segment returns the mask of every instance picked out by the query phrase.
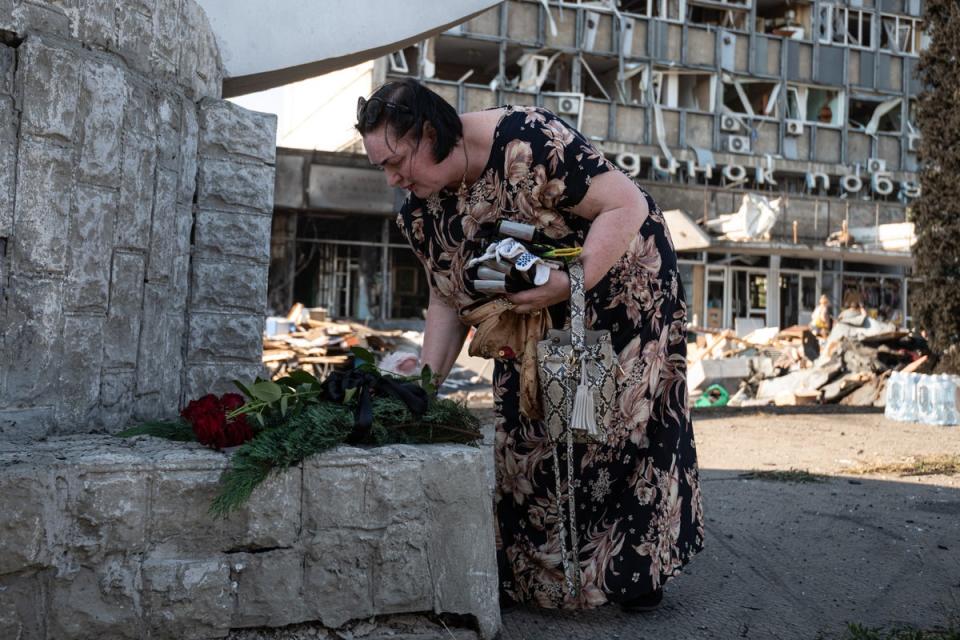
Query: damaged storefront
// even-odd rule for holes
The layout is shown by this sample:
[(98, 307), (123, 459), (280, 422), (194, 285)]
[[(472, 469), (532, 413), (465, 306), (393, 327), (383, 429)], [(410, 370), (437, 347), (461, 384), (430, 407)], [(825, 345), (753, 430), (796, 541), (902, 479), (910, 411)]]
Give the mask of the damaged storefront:
[(270, 271), (269, 302), (273, 315), (285, 315), (295, 301), (310, 307), (324, 307), (331, 317), (351, 318), (372, 323), (389, 319), (420, 318), (427, 305), (429, 293), (420, 263), (409, 249), (394, 222), (398, 195), (384, 183), (383, 174), (372, 168), (363, 155), (278, 149), (277, 182)]

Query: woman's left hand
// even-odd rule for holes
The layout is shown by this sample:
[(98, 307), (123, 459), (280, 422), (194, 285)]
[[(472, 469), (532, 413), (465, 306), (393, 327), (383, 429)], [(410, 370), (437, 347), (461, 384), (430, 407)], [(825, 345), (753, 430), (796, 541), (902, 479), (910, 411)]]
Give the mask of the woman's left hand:
[(507, 299), (515, 305), (513, 311), (517, 313), (535, 313), (568, 299), (570, 295), (570, 282), (567, 273), (558, 269), (551, 269), (550, 276), (545, 284), (520, 292), (506, 295)]

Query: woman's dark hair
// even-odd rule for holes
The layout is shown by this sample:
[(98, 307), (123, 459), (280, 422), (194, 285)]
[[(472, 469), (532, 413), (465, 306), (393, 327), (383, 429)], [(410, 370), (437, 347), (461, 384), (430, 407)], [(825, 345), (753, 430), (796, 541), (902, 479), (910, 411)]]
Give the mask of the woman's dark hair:
[(369, 99), (359, 98), (356, 129), (362, 136), (378, 128), (382, 124), (389, 126), (398, 139), (412, 131), (418, 147), (422, 139), (424, 124), (429, 122), (437, 134), (432, 150), (435, 162), (442, 162), (462, 137), (462, 123), (455, 109), (443, 98), (414, 79), (408, 78), (403, 80), (384, 84), (373, 93)]

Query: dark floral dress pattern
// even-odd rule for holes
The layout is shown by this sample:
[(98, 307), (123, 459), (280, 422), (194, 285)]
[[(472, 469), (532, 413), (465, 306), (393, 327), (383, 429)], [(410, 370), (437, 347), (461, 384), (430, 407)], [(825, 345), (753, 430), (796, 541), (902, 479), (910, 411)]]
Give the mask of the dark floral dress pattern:
[[(547, 442), (543, 422), (527, 420), (519, 411), (519, 365), (513, 360), (497, 360), (493, 380), (497, 419), (495, 440), (497, 545), (502, 589), (514, 599), (549, 608), (589, 608), (634, 598), (654, 590), (679, 571), (703, 546), (703, 516), (693, 431), (687, 402), (685, 329), (686, 307), (673, 246), (662, 213), (650, 196), (643, 191), (651, 212), (624, 256), (587, 295), (587, 328), (611, 330), (619, 365), (617, 380), (619, 414), (605, 444), (575, 444), (573, 457), (579, 565), (583, 587), (575, 598), (566, 590), (560, 549), (558, 499), (555, 494), (553, 446)], [(399, 227), (426, 268), (433, 292), (458, 308), (484, 296), (470, 291), (463, 278), (467, 261), (482, 253), (489, 241), (479, 230), (502, 218), (534, 224), (562, 246), (582, 246), (591, 222), (569, 212), (584, 197), (594, 176), (616, 169), (582, 135), (547, 110), (508, 106), (496, 129), (493, 150), (480, 180), (459, 194), (444, 190), (423, 200), (411, 195), (398, 216)], [(570, 305), (560, 304), (550, 310), (556, 327), (561, 324)], [(566, 456), (560, 451), (561, 478), (566, 478)]]

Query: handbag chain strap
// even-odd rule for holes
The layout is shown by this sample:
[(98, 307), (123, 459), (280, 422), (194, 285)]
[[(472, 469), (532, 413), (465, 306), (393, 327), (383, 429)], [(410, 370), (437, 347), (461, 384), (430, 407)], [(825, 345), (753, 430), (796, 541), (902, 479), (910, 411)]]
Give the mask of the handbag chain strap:
[(582, 262), (578, 259), (570, 262), (568, 266), (571, 289), (571, 344), (575, 353), (582, 353), (585, 349), (585, 307), (584, 274)]
[[(572, 429), (567, 427), (565, 436), (567, 483), (567, 510), (563, 507), (559, 452), (556, 442), (553, 447), (554, 470), (559, 529), (558, 533), (561, 552), (561, 561), (567, 593), (574, 602), (579, 600), (582, 588), (582, 577), (579, 557), (580, 553), (576, 516), (576, 502), (575, 498), (576, 484), (574, 474), (574, 453)], [(584, 274), (582, 264), (579, 260), (574, 260), (569, 263), (569, 274), (571, 286), (571, 344), (574, 355), (582, 357), (585, 347), (585, 315)], [(566, 538), (569, 530), (571, 547), (568, 551)]]

